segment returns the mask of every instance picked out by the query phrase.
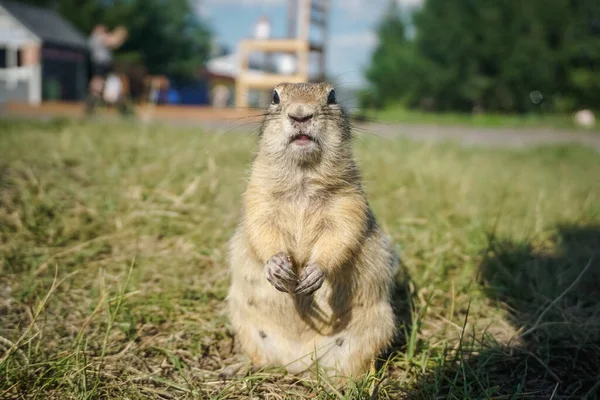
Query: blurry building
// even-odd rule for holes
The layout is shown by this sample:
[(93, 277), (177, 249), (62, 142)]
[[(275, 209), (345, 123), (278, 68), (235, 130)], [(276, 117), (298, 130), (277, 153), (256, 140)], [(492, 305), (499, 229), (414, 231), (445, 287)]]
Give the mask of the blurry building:
[[(205, 68), (204, 77), (208, 82), (211, 93), (217, 87), (225, 87), (230, 90), (231, 95), (228, 101), (229, 105), (236, 104), (235, 99), (235, 86), (236, 80), (240, 73), (240, 64), (239, 53), (236, 52), (222, 56), (213, 58), (208, 61)], [(272, 58), (273, 62), (270, 68), (265, 68), (263, 60), (259, 54), (249, 58), (249, 70), (247, 74), (258, 77), (262, 76), (266, 73), (275, 71), (282, 74), (287, 75), (294, 73), (295, 69), (295, 58), (287, 54), (275, 54)], [(264, 107), (260, 100), (260, 93), (252, 91), (249, 94), (249, 105), (252, 107)]]
[(17, 2), (0, 0), (0, 101), (26, 102), (30, 104), (39, 104), (42, 99), (65, 100), (79, 100), (85, 96), (87, 84), (87, 44), (85, 36), (77, 30), (54, 11)]

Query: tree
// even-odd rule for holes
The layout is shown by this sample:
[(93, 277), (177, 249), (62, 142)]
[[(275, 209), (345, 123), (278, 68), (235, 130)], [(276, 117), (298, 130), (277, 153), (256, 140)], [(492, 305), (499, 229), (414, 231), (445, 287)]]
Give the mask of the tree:
[(111, 25), (124, 24), (129, 30), (129, 37), (119, 52), (132, 58), (140, 57), (151, 73), (161, 73), (181, 77), (191, 76), (207, 60), (210, 50), (210, 34), (192, 10), (187, 0), (129, 0), (107, 10), (106, 21)]
[(544, 26), (536, 15), (540, 2), (536, 0), (525, 2), (486, 0), (458, 0), (451, 3), (441, 0), (428, 0), (421, 11), (415, 17), (415, 26), (417, 30), (416, 45), (420, 56), (432, 63), (440, 78), (430, 89), (438, 110), (449, 110), (470, 111), (475, 107), (501, 111), (524, 111), (532, 104), (529, 95), (533, 90), (548, 91), (553, 81), (553, 71), (547, 64), (550, 56), (544, 37)]
[(561, 53), (560, 63), (565, 66), (562, 75), (566, 84), (562, 87), (561, 100), (566, 101), (565, 107), (591, 107), (600, 108), (600, 3), (594, 0), (582, 0), (575, 2), (573, 17), (569, 19), (569, 24), (561, 31), (554, 34), (559, 38), (565, 51)]
[(600, 107), (600, 3), (592, 0), (530, 0), (523, 2), (508, 0), (426, 0), (422, 9), (415, 14), (412, 21), (416, 32), (415, 40), (408, 40), (400, 29), (401, 19), (388, 12), (383, 18), (378, 31), (380, 41), (366, 75), (377, 98), (385, 102), (400, 102), (412, 107), (423, 104), (423, 99), (429, 99), (428, 104), (438, 110), (471, 111), (474, 107), (503, 112), (524, 112), (550, 108), (565, 112), (576, 107)]
[[(390, 1), (384, 17), (377, 28), (378, 43), (372, 55), (371, 65), (366, 71), (366, 79), (371, 85), (371, 90), (363, 93), (361, 97), (361, 104), (379, 107), (390, 101), (398, 101), (398, 94), (406, 92), (408, 65), (410, 61), (410, 45), (406, 42), (405, 26), (399, 9), (395, 1)], [(396, 73), (403, 70), (402, 76)]]

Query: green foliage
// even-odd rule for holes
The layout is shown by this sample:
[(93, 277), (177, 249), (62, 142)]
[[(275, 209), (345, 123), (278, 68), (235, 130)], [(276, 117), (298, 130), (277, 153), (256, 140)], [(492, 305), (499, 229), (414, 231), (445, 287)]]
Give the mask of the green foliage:
[(404, 24), (399, 15), (392, 18), (388, 12), (381, 22), (379, 32), (380, 44), (373, 54), (372, 63), (366, 74), (376, 98), (383, 103), (401, 102), (404, 106), (449, 111), (470, 111), (475, 108), (501, 112), (519, 112), (552, 110), (569, 111), (577, 107), (600, 108), (600, 3), (590, 0), (573, 1), (565, 0), (548, 1), (532, 0), (525, 2), (486, 0), (459, 0), (451, 2), (440, 0), (426, 0), (422, 9), (411, 17), (416, 34), (413, 40), (406, 40), (405, 35), (400, 33)]
[(166, 73), (180, 77), (191, 76), (205, 61), (209, 53), (210, 36), (208, 31), (195, 16), (187, 0), (133, 0), (128, 2), (123, 2), (120, 6), (109, 9), (106, 18), (109, 24), (114, 25), (125, 23), (130, 32), (129, 38), (122, 48), (122, 52), (137, 52), (141, 54), (145, 64), (151, 73)]
[(210, 33), (204, 23), (198, 19), (188, 0), (129, 0), (125, 1), (81, 0), (26, 0), (26, 2), (39, 6), (52, 7), (85, 34), (89, 34), (97, 23), (105, 23), (110, 29), (122, 24), (128, 29), (129, 35), (123, 46), (115, 52), (115, 58), (126, 63), (143, 64), (150, 73), (165, 74), (180, 78), (191, 77), (208, 58), (210, 47)]
[(372, 66), (367, 70), (366, 74), (369, 81), (373, 83), (374, 91), (365, 92), (361, 94), (361, 102), (366, 105), (377, 107), (382, 106), (386, 100), (394, 99), (398, 94), (402, 92), (402, 88), (406, 87), (406, 75), (396, 75), (398, 69), (398, 65), (403, 65), (405, 72), (411, 67), (411, 60), (410, 53), (411, 49), (406, 40), (405, 28), (399, 12), (398, 7), (395, 2), (391, 2), (383, 20), (378, 29), (378, 36), (379, 42), (377, 47), (374, 52)]

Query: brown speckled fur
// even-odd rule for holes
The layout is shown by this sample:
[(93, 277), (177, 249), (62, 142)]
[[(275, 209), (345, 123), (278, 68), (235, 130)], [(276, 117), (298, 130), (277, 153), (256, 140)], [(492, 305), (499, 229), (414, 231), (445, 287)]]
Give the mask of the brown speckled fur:
[[(328, 84), (284, 84), (276, 87), (281, 103), (271, 105), (264, 120), (244, 199), (242, 220), (230, 243), (230, 263), (232, 278), (228, 299), (230, 316), (237, 340), (254, 367), (285, 366), (290, 373), (301, 375), (313, 372), (316, 358), (321, 371), (331, 376), (359, 378), (367, 371), (372, 360), (389, 345), (395, 332), (395, 322), (390, 300), (398, 260), (390, 240), (379, 228), (368, 204), (352, 154), (350, 126), (344, 113), (337, 104), (326, 104), (332, 86)], [(279, 291), (266, 279), (264, 265), (271, 257), (280, 252), (288, 254), (298, 277), (307, 265), (318, 265), (326, 277), (321, 287), (308, 297)], [(288, 115), (295, 112), (314, 115), (305, 128), (317, 144), (308, 151), (292, 143), (291, 139), (296, 131)]]

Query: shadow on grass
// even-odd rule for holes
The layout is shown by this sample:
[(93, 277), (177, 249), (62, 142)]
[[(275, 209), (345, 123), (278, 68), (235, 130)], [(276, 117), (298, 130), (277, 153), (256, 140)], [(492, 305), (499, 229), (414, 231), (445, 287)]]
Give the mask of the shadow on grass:
[(551, 242), (538, 244), (505, 242), (490, 236), (489, 246), (479, 270), (479, 281), (490, 300), (507, 311), (508, 322), (517, 329), (516, 334), (501, 343), (490, 334), (475, 336), (463, 331), (461, 346), (455, 351), (449, 350), (443, 354), (431, 373), (421, 378), (408, 395), (409, 398), (447, 398), (451, 399), (484, 398), (531, 398), (535, 399), (596, 398), (600, 395), (600, 226), (560, 226)]
[(410, 336), (413, 331), (413, 316), (410, 310), (414, 310), (414, 302), (411, 293), (411, 281), (406, 268), (401, 262), (399, 268), (399, 272), (396, 277), (396, 284), (392, 296), (392, 305), (397, 325), (397, 333), (390, 348), (384, 355), (389, 356), (401, 349), (405, 349), (409, 344), (410, 340)]

